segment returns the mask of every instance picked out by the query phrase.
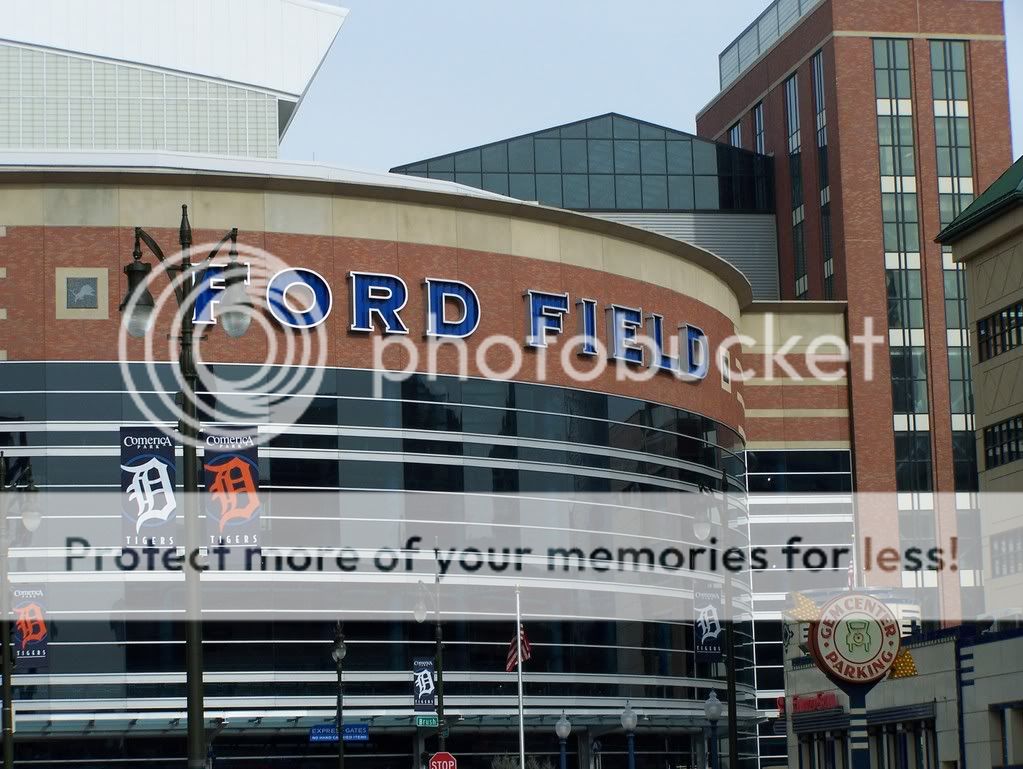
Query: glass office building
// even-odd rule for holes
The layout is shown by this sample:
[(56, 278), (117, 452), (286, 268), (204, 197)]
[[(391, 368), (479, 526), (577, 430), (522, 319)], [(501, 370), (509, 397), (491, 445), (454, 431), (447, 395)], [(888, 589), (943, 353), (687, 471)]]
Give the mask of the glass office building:
[(756, 299), (778, 299), (779, 293), (774, 205), (773, 158), (619, 114), (611, 113), (393, 168), (392, 172), (417, 177), (445, 180), (544, 205), (564, 208), (642, 228), (702, 247), (735, 266), (750, 280)]

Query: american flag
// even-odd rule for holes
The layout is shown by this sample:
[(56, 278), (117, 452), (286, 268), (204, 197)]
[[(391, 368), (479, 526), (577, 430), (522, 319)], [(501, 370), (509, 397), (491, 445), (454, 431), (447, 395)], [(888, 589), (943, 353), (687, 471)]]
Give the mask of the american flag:
[[(506, 659), (506, 672), (514, 672), (518, 666), (518, 646), (517, 639), (513, 637), (510, 643)], [(524, 627), (519, 625), (519, 637), (521, 638), (522, 662), (524, 663), (531, 659), (531, 645), (526, 634)]]

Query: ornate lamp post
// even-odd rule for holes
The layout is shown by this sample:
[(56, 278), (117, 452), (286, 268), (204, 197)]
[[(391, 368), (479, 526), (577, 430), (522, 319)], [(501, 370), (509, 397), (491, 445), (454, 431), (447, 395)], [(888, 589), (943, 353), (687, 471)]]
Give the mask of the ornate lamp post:
[(719, 769), (717, 727), (717, 723), (723, 712), (723, 704), (718, 698), (716, 692), (712, 690), (704, 704), (704, 713), (710, 725), (710, 769)]
[[(2, 679), (2, 727), (3, 745), (2, 749), (3, 769), (13, 769), (14, 756), (13, 707), (12, 675), (13, 671), (11, 622), (9, 618), (10, 601), (8, 520), (9, 501), (15, 492), (33, 493), (39, 491), (33, 481), (31, 465), (27, 464), (23, 472), (8, 479), (6, 462), (3, 452), (0, 452), (0, 554), (2, 558), (2, 578), (0, 601), (0, 664)], [(39, 515), (25, 511), (22, 516), (23, 524), (30, 532), (39, 526)]]
[(555, 725), (555, 732), (559, 740), (560, 750), (560, 769), (567, 769), (567, 741), (572, 729), (572, 725), (564, 712)]
[[(183, 443), (183, 474), (185, 537), (185, 552), (194, 552), (202, 542), (196, 505), (198, 486), (198, 467), (196, 443), (198, 438), (196, 394), (199, 382), (194, 353), (194, 297), (193, 280), (200, 280), (210, 262), (230, 240), (231, 268), (237, 263), (237, 228), (230, 229), (203, 262), (194, 265), (191, 261), (192, 233), (185, 204), (179, 228), (180, 263), (165, 268), (175, 283), (174, 291), (181, 315), (178, 364), (186, 389), (179, 394), (183, 413), (177, 427)], [(206, 742), (203, 691), (202, 628), (200, 620), (187, 620), (185, 624), (188, 769), (204, 769), (206, 758)], [(124, 318), (125, 329), (131, 337), (145, 337), (153, 324), (154, 300), (146, 284), (152, 265), (142, 261), (141, 243), (162, 262), (168, 261), (161, 248), (145, 230), (136, 226), (132, 261), (123, 268), (129, 287), (119, 309), (128, 311)], [(240, 337), (245, 333), (252, 319), (239, 270), (229, 268), (225, 281), (224, 309), (219, 319), (229, 337)], [(190, 615), (198, 617), (199, 597), (199, 570), (185, 569), (187, 603)]]
[[(446, 751), (446, 733), (447, 729), (444, 712), (443, 665), (443, 631), (440, 610), (440, 574), (438, 569), (435, 574), (435, 592), (433, 597), (435, 620), (435, 661), (437, 697), (438, 733), (438, 747), (441, 752)], [(425, 598), (429, 593), (424, 583), (419, 581), (419, 594), (414, 611), (414, 618), (418, 624), (422, 624), (426, 621), (429, 612)]]
[(343, 714), (343, 688), (342, 683), (343, 661), (346, 656), (347, 650), (340, 620), (338, 621), (335, 631), (334, 645), (331, 654), (336, 666), (337, 680), (337, 694), (336, 717), (338, 740), (338, 769), (344, 769), (344, 737)]
[(638, 723), (638, 716), (627, 702), (625, 710), (621, 713), (621, 725), (626, 734), (628, 754), (628, 769), (635, 769), (635, 737), (634, 733)]

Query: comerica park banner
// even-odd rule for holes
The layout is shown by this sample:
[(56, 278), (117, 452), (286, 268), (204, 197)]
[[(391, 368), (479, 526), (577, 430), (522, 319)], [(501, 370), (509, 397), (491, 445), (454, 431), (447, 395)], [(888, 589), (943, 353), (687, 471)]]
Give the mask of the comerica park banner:
[(176, 472), (174, 440), (158, 428), (147, 426), (127, 426), (120, 429), (120, 456), (122, 503), (122, 546), (127, 548), (144, 547), (171, 547), (176, 545), (176, 531), (178, 500), (175, 492)]
[(16, 585), (11, 588), (11, 604), (14, 620), (14, 644), (13, 653), (16, 672), (48, 673), (48, 651), (49, 631), (46, 615), (45, 591), (43, 586), (32, 586)]
[(250, 550), (260, 548), (260, 504), (258, 454), (255, 427), (241, 427), (234, 430), (203, 435), (204, 455), (202, 463), (207, 494), (205, 504), (207, 543), (210, 547), (226, 547)]

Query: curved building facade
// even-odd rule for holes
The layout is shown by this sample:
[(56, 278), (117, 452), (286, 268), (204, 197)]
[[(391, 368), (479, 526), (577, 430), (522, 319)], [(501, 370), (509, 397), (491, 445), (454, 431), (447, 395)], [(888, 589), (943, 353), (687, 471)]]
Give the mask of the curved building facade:
[[(129, 167), (112, 157), (82, 173), (72, 164), (8, 159), (0, 183), (0, 306), (4, 311), (0, 374), (0, 440), (10, 466), (29, 464), (41, 489), (119, 489), (119, 428), (145, 422), (117, 363), (120, 313), (135, 226), (145, 227), (169, 254), (175, 249), (181, 204), (187, 204), (197, 244), (237, 226), (239, 242), (316, 272), (332, 288), (332, 311), (326, 318), (324, 377), (304, 414), (259, 450), (261, 489), (444, 491), (467, 495), (721, 491), (745, 496), (745, 412), (742, 383), (731, 378), (739, 361), (709, 360), (705, 377), (689, 383), (659, 372), (644, 381), (620, 381), (610, 370), (580, 381), (565, 366), (597, 370), (592, 361), (548, 355), (546, 375), (536, 375), (537, 346), (522, 345), (531, 291), (566, 297), (570, 309), (562, 318), (566, 336), (579, 320), (578, 299), (660, 315), (670, 329), (686, 323), (716, 343), (736, 333), (751, 302), (750, 286), (733, 267), (695, 246), (627, 226), (437, 182), (381, 175), (359, 177), (282, 164), (238, 168), (206, 160), (188, 172)], [(703, 701), (712, 689), (724, 693), (724, 666), (696, 654), (693, 622), (542, 621), (525, 618), (534, 656), (525, 669), (527, 751), (557, 754), (553, 724), (564, 711), (572, 720), (571, 763), (587, 767), (598, 751), (605, 769), (627, 765), (619, 716), (628, 702), (640, 716), (635, 745), (644, 765), (698, 765), (703, 751)], [(184, 748), (184, 648), (181, 627), (168, 622), (66, 621), (54, 616), (47, 673), (14, 676), (18, 758), (39, 767), (110, 765), (115, 756), (135, 766), (179, 766)], [(329, 765), (331, 747), (309, 743), (309, 728), (333, 720), (337, 685), (331, 657), (333, 621), (208, 622), (204, 632), (205, 698), (219, 766)], [(472, 355), (466, 372), (442, 349), (434, 377), (420, 372), (374, 393), (374, 343), (381, 330), (354, 330), (352, 273), (398, 276), (409, 291), (401, 312), (411, 345), (426, 348), (424, 283), (442, 278), (472, 286), (482, 311), (468, 345), (472, 353), (489, 335), (517, 338), (525, 365), (510, 379), (493, 378)], [(437, 737), (413, 726), (410, 661), (433, 653), (432, 627), (419, 625), (409, 622), (346, 622), (345, 721), (369, 724), (369, 743), (349, 745), (348, 759), (360, 767), (409, 766)], [(466, 766), (489, 767), (494, 756), (517, 752), (515, 676), (505, 671), (510, 622), (445, 622), (445, 706), (451, 729), (448, 746)], [(257, 333), (231, 340), (213, 326), (203, 355), (216, 366), (247, 366), (267, 360), (270, 339)], [(744, 734), (752, 734), (755, 719), (748, 622), (738, 625), (739, 714)], [(29, 533), (13, 540), (13, 581), (47, 579)], [(156, 370), (171, 391), (170, 361), (158, 358)], [(132, 341), (127, 357), (143, 360), (143, 343)], [(383, 367), (407, 365), (394, 351)], [(753, 761), (753, 741), (743, 739), (742, 750)], [(96, 298), (78, 297), (84, 284), (93, 287)]]

